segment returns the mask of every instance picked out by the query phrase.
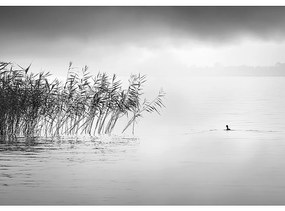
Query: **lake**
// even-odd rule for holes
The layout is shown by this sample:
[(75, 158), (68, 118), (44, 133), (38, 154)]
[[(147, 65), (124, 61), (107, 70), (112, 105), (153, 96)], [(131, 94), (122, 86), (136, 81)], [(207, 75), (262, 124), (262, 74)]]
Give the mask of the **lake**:
[[(167, 205), (285, 205), (285, 77), (194, 77), (192, 78), (178, 78), (150, 79), (151, 89), (161, 85), (167, 93), (165, 101), (166, 108), (159, 115), (145, 115), (137, 126), (135, 139), (121, 136), (105, 137), (101, 139), (79, 138), (65, 138), (58, 140), (41, 139), (36, 142), (20, 143), (16, 145), (0, 144), (0, 205)], [(224, 131), (226, 123), (232, 130)], [(150, 88), (146, 94), (152, 93)]]

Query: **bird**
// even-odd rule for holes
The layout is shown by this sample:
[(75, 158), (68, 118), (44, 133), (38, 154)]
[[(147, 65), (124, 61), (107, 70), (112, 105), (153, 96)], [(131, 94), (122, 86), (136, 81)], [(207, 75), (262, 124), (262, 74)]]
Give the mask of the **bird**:
[(226, 126), (226, 130), (231, 130), (228, 126), (227, 124)]

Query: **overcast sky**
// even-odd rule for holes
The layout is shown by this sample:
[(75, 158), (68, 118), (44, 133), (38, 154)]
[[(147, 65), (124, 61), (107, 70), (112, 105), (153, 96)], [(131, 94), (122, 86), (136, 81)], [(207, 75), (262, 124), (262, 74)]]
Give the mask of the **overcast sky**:
[(131, 72), (142, 72), (147, 74), (160, 75), (170, 74), (174, 71), (186, 72), (192, 65), (205, 66), (218, 64), (231, 65), (273, 65), (277, 62), (285, 62), (285, 7), (0, 7), (0, 24), (1, 28), (0, 43), (0, 52), (1, 60), (11, 61), (26, 65), (32, 62), (34, 68), (50, 71), (59, 75), (65, 75), (69, 60), (78, 66), (88, 65), (94, 71), (98, 70), (117, 73), (123, 75), (127, 75)]

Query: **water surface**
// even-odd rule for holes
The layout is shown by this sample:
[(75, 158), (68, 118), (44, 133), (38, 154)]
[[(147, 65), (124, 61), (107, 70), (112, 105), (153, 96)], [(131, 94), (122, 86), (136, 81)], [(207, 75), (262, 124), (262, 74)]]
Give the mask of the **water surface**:
[[(228, 78), (198, 78), (182, 79), (179, 86), (169, 80), (163, 81), (167, 97), (166, 102), (167, 108), (163, 111), (162, 116), (147, 116), (138, 124), (137, 133), (139, 139), (105, 138), (101, 140), (84, 138), (76, 139), (65, 139), (54, 141), (43, 139), (36, 142), (20, 143), (16, 145), (0, 144), (0, 204), (28, 204), (32, 205), (37, 204), (99, 205), (103, 204), (112, 205), (139, 205), (143, 204), (158, 205), (178, 204), (189, 205), (223, 205), (252, 204), (256, 205), (273, 204), (285, 204), (285, 78), (281, 77), (256, 78), (252, 77)], [(223, 129), (227, 123), (233, 130), (228, 132)]]

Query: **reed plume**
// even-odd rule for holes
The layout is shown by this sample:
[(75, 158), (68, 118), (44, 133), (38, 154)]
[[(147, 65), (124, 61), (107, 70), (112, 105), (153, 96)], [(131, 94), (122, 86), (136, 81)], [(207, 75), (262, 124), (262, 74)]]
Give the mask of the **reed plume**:
[(153, 101), (141, 100), (143, 93), (143, 85), (146, 81), (146, 76), (142, 75), (131, 75), (127, 89), (123, 89), (122, 84), (115, 74), (110, 77), (105, 73), (99, 73), (93, 77), (88, 71), (87, 65), (82, 69), (80, 73), (75, 70), (70, 62), (69, 66), (66, 81), (62, 82), (57, 79), (49, 80), (50, 73), (42, 73), (34, 74), (29, 72), (30, 66), (26, 68), (7, 62), (0, 62), (0, 135), (2, 140), (14, 140), (18, 137), (29, 137), (44, 136), (49, 137), (87, 134), (93, 136), (105, 134), (111, 134), (119, 120), (125, 117), (129, 118), (127, 123), (122, 132), (124, 132), (132, 125), (132, 134), (134, 132), (136, 120), (141, 117), (144, 112), (150, 113), (155, 112), (159, 113), (159, 109), (164, 107), (163, 102), (164, 92), (160, 91), (158, 95)]

